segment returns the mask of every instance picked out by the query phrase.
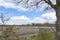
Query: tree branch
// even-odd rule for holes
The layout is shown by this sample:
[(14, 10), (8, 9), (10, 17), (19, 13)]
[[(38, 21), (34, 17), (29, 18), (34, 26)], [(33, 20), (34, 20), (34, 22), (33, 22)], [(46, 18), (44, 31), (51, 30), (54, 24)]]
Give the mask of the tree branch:
[(56, 5), (53, 5), (51, 1), (49, 0), (48, 1), (44, 0), (44, 1), (50, 5), (50, 6), (56, 10)]

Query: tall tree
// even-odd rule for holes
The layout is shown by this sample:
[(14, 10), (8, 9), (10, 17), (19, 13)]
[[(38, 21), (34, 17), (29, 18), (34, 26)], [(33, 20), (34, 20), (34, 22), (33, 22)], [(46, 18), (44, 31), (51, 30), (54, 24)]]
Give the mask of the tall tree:
[(57, 39), (55, 40), (60, 40), (60, 0), (57, 0), (56, 12), (57, 19), (56, 24), (56, 33), (57, 37), (56, 35)]

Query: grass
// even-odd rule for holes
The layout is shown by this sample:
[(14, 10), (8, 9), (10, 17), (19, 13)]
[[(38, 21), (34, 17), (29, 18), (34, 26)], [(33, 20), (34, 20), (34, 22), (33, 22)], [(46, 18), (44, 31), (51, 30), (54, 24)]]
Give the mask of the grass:
[(42, 33), (36, 36), (32, 36), (29, 40), (55, 40), (55, 35), (54, 34), (56, 33), (52, 32), (47, 32), (49, 33)]
[[(3, 34), (4, 34), (4, 38), (0, 36), (0, 40), (7, 40), (9, 38), (9, 40), (55, 40), (55, 32), (41, 32), (38, 35), (34, 35), (28, 38), (27, 37), (18, 38), (15, 34), (13, 37), (12, 36), (14, 33), (11, 33), (13, 31), (13, 28), (15, 28), (15, 27), (7, 27), (7, 29), (5, 29), (5, 27), (3, 27), (4, 28), (4, 31), (3, 31), (4, 33)], [(30, 29), (29, 27), (23, 27), (21, 28), (21, 27), (16, 27), (16, 28), (19, 28), (16, 30), (24, 28), (25, 31), (26, 29)], [(12, 37), (12, 39), (10, 37)], [(17, 35), (20, 36), (20, 35)], [(27, 28), (25, 29), (25, 28)], [(32, 29), (32, 28), (31, 29)], [(8, 34), (8, 35), (7, 34)], [(11, 34), (11, 35), (10, 35)], [(1, 39), (2, 38), (2, 39)]]

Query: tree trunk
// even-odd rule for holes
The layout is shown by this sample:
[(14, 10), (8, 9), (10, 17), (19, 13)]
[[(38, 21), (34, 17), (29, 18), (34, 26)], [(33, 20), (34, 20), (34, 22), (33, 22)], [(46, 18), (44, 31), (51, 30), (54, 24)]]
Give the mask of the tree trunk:
[(56, 22), (56, 40), (60, 40), (60, 0), (57, 0), (56, 12), (57, 21)]

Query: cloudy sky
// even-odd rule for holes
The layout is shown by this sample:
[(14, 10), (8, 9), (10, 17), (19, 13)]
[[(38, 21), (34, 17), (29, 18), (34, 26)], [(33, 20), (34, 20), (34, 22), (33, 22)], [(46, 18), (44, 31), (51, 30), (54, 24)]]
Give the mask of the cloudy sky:
[[(26, 24), (37, 23), (41, 23), (39, 24), (47, 23), (54, 24), (56, 20), (56, 13), (54, 9), (52, 8), (50, 8), (52, 7), (43, 1), (37, 5), (39, 6), (37, 8), (36, 5), (35, 5), (34, 4), (39, 1), (41, 0), (29, 0), (28, 4), (28, 8), (25, 7), (27, 7), (27, 3), (25, 2), (28, 0), (24, 0), (20, 3), (17, 3), (21, 1), (22, 0), (0, 0), (0, 13), (5, 13), (4, 14), (5, 17), (7, 17), (5, 18), (10, 17), (10, 20), (5, 24), (16, 25)], [(56, 0), (51, 0), (52, 4), (55, 5), (56, 4)], [(47, 8), (48, 6), (48, 10), (44, 10)], [(1, 23), (1, 18), (0, 20), (0, 25)], [(30, 6), (33, 5), (34, 5), (33, 7)], [(1, 15), (2, 14), (0, 14), (0, 15)]]

